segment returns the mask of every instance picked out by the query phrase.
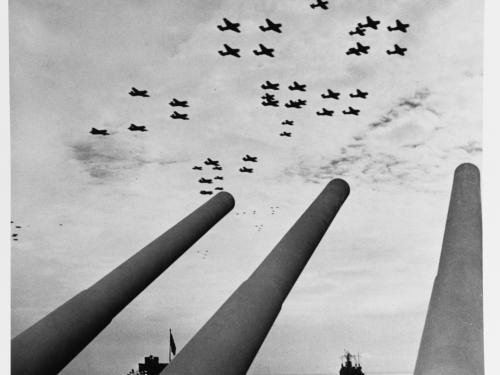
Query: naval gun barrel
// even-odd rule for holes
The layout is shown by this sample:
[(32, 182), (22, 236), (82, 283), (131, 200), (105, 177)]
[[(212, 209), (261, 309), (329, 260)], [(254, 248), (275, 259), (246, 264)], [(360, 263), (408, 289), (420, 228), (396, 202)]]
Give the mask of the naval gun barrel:
[(349, 187), (347, 183), (339, 178), (331, 181), (253, 273), (229, 298), (179, 353), (161, 375), (242, 375), (246, 373), (275, 320), (285, 299), (348, 195)]
[(56, 374), (60, 371), (103, 330), (120, 311), (124, 308), (140, 293), (234, 207), (234, 200), (231, 194), (222, 191), (208, 201), (93, 285), (75, 296), (14, 338), (11, 343), (11, 373), (15, 375)]
[(484, 375), (482, 270), (482, 228), (480, 182), (480, 174), (478, 168), (471, 164), (461, 164), (455, 171), (454, 179), (437, 275), (435, 278), (415, 368), (414, 375)]

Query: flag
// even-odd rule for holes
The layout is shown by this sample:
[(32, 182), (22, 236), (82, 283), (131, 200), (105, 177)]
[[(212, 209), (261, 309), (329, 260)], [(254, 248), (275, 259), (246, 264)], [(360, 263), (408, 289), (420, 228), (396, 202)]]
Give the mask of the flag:
[(173, 355), (176, 355), (176, 347), (174, 339), (170, 330), (170, 349)]

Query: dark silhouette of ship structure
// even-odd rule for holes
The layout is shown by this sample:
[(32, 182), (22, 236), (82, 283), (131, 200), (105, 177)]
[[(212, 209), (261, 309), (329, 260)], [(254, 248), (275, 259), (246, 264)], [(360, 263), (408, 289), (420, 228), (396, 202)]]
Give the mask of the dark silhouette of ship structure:
[[(273, 325), (286, 298), (298, 298), (298, 295), (288, 296), (311, 257), (350, 193), (350, 187), (346, 181), (337, 178), (330, 181), (256, 269), (229, 297), (177, 354), (171, 333), (171, 354), (177, 355), (159, 372), (163, 375), (242, 375), (246, 374)], [(234, 208), (235, 200), (231, 194), (223, 191), (216, 194), (195, 210), (152, 242), (88, 288), (79, 293), (13, 338), (11, 342), (11, 375), (55, 375), (68, 365), (134, 299)], [(455, 169), (439, 264), (431, 295), (415, 367), (414, 375), (484, 375), (482, 272), (482, 218), (479, 168), (469, 163), (463, 163)], [(363, 375), (359, 359), (346, 352), (339, 375)], [(144, 365), (156, 369), (164, 365), (155, 357), (146, 357)], [(218, 161), (207, 158), (206, 165), (218, 165)], [(336, 240), (329, 244), (335, 248)]]
[(359, 360), (359, 355), (354, 355), (347, 351), (341, 358), (341, 367), (338, 375), (364, 375), (364, 372), (362, 371), (362, 367)]
[(128, 375), (158, 375), (169, 365), (166, 363), (162, 363), (159, 361), (159, 357), (151, 355), (144, 358), (144, 363), (138, 363), (138, 371), (133, 369), (126, 374)]

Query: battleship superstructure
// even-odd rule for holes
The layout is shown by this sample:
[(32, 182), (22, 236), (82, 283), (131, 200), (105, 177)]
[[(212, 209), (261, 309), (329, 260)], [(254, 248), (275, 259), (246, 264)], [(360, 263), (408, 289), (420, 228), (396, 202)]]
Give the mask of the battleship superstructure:
[[(363, 370), (362, 372), (362, 367), (359, 360), (359, 356), (353, 355), (350, 352), (346, 351), (344, 355), (341, 358), (342, 364), (341, 362), (341, 367), (339, 373), (339, 375), (364, 375)], [(353, 363), (354, 360), (354, 365)]]

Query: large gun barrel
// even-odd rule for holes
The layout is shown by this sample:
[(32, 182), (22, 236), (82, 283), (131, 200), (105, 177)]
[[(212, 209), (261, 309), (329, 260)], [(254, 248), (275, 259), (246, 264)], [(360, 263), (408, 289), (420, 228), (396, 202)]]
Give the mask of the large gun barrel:
[(12, 339), (11, 348), (12, 375), (57, 374), (107, 326), (116, 315), (200, 238), (234, 207), (234, 200), (230, 193), (222, 192), (212, 198), (144, 248), (123, 263), (92, 286), (78, 294), (33, 325)]
[(345, 181), (338, 179), (331, 181), (249, 278), (239, 287), (200, 330), (162, 373), (163, 375), (242, 375), (246, 373), (275, 320), (285, 299), (349, 193), (349, 186)]
[(482, 281), (482, 228), (480, 182), (480, 174), (478, 168), (471, 164), (463, 164), (456, 168), (438, 271), (435, 279), (414, 373), (416, 375), (484, 375)]

